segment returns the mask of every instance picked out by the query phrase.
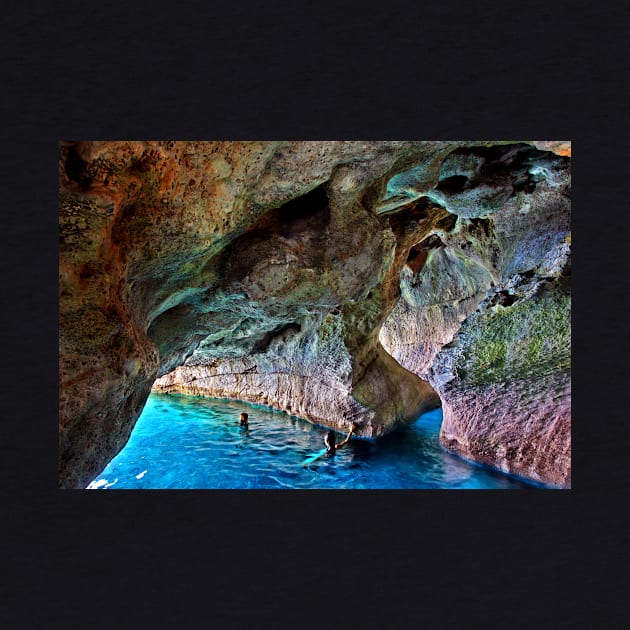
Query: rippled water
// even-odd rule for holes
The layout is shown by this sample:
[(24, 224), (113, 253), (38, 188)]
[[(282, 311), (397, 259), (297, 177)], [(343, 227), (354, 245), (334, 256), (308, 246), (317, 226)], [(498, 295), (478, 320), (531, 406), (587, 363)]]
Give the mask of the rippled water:
[[(151, 394), (126, 446), (87, 488), (94, 489), (455, 489), (516, 489), (533, 487), (515, 479), (468, 463), (444, 451), (439, 445), (438, 436), (442, 415), (440, 409), (424, 414), (408, 427), (375, 441), (353, 439), (333, 457), (324, 457), (309, 465), (303, 466), (305, 459), (322, 449), (326, 429), (265, 407), (236, 402), (175, 395)], [(238, 427), (240, 411), (249, 412), (250, 430)]]

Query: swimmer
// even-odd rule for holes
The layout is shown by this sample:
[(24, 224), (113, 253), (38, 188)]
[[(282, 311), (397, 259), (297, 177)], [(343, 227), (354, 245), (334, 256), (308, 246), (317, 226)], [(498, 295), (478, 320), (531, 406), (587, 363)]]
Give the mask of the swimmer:
[(326, 433), (324, 440), (326, 447), (328, 455), (334, 455), (337, 450), (345, 445), (349, 440), (355, 429), (355, 425), (353, 422), (348, 434), (344, 440), (340, 443), (336, 444), (335, 432), (331, 430)]
[(241, 427), (245, 427), (247, 429), (249, 428), (248, 421), (248, 415), (245, 411), (240, 414), (240, 425)]

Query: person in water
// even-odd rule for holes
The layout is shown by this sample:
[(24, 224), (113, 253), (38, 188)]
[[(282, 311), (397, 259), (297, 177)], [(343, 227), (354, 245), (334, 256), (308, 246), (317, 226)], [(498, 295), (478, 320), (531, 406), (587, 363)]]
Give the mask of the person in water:
[(340, 443), (336, 444), (335, 432), (331, 430), (326, 433), (324, 440), (326, 447), (327, 451), (327, 455), (334, 455), (337, 449), (342, 448), (349, 440), (355, 429), (355, 425), (356, 424), (352, 423), (350, 430), (348, 434), (344, 440)]
[(242, 427), (249, 428), (248, 421), (248, 415), (245, 411), (240, 414), (240, 426)]

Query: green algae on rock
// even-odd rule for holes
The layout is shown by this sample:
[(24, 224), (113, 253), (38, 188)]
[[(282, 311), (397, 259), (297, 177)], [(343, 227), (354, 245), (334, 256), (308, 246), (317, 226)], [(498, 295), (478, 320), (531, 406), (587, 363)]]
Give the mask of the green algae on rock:
[(456, 368), (462, 382), (473, 385), (537, 376), (570, 369), (570, 351), (571, 325), (570, 316), (570, 294), (542, 288), (541, 292), (524, 301), (504, 306), (499, 303), (489, 307), (486, 315), (473, 314), (460, 331), (460, 340), (465, 339), (465, 343), (457, 347), (460, 353)]

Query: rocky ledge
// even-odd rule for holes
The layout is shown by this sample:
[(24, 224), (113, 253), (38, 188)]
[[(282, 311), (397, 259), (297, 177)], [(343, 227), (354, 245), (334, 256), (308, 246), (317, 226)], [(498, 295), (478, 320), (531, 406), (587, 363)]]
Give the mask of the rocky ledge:
[(441, 443), (460, 455), (533, 480), (562, 487), (570, 486), (570, 144), (565, 142), (65, 142), (60, 145), (60, 412), (59, 487), (84, 487), (125, 444), (151, 389), (235, 398), (269, 405), (341, 431), (357, 422), (359, 437), (377, 437), (441, 404), (444, 410)]

